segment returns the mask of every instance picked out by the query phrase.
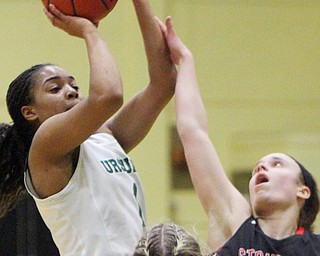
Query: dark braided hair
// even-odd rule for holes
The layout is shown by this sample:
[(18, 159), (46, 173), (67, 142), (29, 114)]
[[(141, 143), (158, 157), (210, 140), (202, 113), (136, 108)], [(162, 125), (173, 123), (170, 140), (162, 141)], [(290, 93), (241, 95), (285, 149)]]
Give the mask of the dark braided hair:
[(7, 93), (6, 99), (8, 111), (13, 121), (13, 124), (0, 124), (0, 217), (4, 216), (15, 204), (19, 197), (25, 193), (25, 189), (23, 179), (23, 174), (26, 167), (26, 163), (29, 149), (36, 129), (25, 119), (21, 112), (22, 107), (33, 102), (33, 87), (35, 83), (36, 76), (42, 68), (52, 64), (40, 64), (31, 67), (19, 75), (9, 86)]
[(188, 233), (185, 229), (178, 225), (174, 224), (156, 224), (150, 231), (145, 233), (137, 245), (133, 256), (201, 256), (200, 246), (192, 235)]

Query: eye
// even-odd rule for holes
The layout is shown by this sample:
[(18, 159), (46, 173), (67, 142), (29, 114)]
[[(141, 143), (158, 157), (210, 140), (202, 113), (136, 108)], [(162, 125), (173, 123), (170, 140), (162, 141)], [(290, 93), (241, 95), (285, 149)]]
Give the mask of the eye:
[(273, 164), (274, 167), (282, 167), (282, 165), (280, 161), (275, 161)]
[(76, 84), (72, 85), (71, 85), (73, 89), (76, 89), (74, 90), (79, 91), (79, 86)]
[(55, 93), (59, 92), (61, 88), (59, 86), (55, 85), (53, 87), (52, 85), (49, 89), (49, 90), (51, 93)]
[(79, 87), (75, 80), (74, 79), (70, 79), (68, 83), (70, 87), (72, 87), (74, 90), (79, 91)]

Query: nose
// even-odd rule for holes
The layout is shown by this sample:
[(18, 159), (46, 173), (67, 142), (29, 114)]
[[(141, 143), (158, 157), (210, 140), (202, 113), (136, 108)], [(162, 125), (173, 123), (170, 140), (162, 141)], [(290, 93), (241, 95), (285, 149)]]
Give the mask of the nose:
[(77, 98), (79, 97), (79, 95), (78, 91), (74, 88), (70, 86), (69, 85), (66, 93), (66, 95), (68, 99)]
[(255, 169), (257, 169), (254, 171), (258, 172), (262, 171), (266, 171), (267, 170), (266, 166), (262, 163), (259, 163), (256, 167)]

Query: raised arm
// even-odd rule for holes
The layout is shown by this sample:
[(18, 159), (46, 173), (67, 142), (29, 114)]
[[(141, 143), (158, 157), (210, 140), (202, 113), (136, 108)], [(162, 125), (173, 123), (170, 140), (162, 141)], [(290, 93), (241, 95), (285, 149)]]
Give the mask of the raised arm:
[[(117, 111), (121, 107), (122, 101), (122, 85), (120, 76), (117, 66), (112, 57), (105, 42), (98, 32), (96, 26), (88, 20), (82, 18), (67, 16), (58, 11), (54, 6), (50, 5), (50, 11), (44, 10), (47, 16), (53, 25), (63, 30), (73, 36), (83, 38), (86, 44), (90, 70), (90, 81), (88, 97), (84, 98), (80, 97), (73, 77), (61, 68), (51, 67), (41, 71), (36, 85), (42, 95), (39, 99), (47, 98), (49, 102), (44, 102), (41, 106), (38, 102), (34, 108), (36, 114), (34, 117), (40, 124), (39, 128), (36, 133), (30, 151), (29, 164), (33, 180), (35, 187), (42, 188), (42, 195), (45, 196), (55, 193), (65, 186), (70, 177), (70, 168), (62, 167), (63, 163), (70, 163), (70, 153), (98, 129), (103, 125), (105, 121)], [(41, 114), (44, 108), (48, 108), (49, 103), (52, 110), (47, 118), (42, 118)], [(59, 164), (61, 169), (67, 169), (67, 171), (51, 171), (58, 168)], [(44, 81), (39, 80), (41, 77)]]
[(149, 76), (150, 80), (149, 84), (125, 104), (123, 108), (112, 118), (107, 123), (107, 125), (124, 149), (128, 152), (133, 148), (143, 139), (150, 129), (157, 117), (172, 97), (174, 93), (174, 88), (176, 76), (176, 69), (170, 59), (169, 53), (162, 34), (153, 14), (150, 4), (148, 0), (132, 0), (136, 13), (143, 38), (148, 65)]
[(166, 26), (162, 25), (162, 30), (164, 31), (171, 54), (173, 62), (179, 66), (176, 88), (175, 99), (176, 122), (178, 133), (182, 142), (187, 163), (195, 189), (199, 197), (203, 207), (209, 219), (209, 233), (208, 240), (210, 248), (215, 249), (223, 244), (235, 231), (243, 221), (246, 218), (250, 216), (250, 208), (248, 203), (245, 199), (231, 183), (227, 177), (222, 166), (215, 149), (208, 135), (208, 123), (205, 108), (199, 92), (193, 55), (190, 51), (181, 41), (176, 35), (173, 29), (172, 21), (169, 16), (166, 20)]

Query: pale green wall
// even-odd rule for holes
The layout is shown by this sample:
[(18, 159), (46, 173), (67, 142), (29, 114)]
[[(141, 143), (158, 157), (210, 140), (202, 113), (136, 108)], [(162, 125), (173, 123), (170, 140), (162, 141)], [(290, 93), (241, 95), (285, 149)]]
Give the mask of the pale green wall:
[[(203, 0), (199, 1), (187, 0), (151, 0), (155, 14), (163, 18), (167, 15), (173, 15), (177, 32), (192, 50), (196, 59), (199, 82), (208, 114), (210, 126), (210, 134), (227, 171), (244, 168), (250, 169), (262, 155), (275, 151), (282, 151), (292, 154), (303, 162), (320, 181), (319, 167), (320, 141), (320, 92), (318, 84), (320, 80), (320, 2), (295, 0), (279, 1), (252, 0), (248, 1), (234, 0)], [(1, 0), (0, 5), (1, 38), (0, 59), (0, 115), (1, 121), (8, 121), (5, 105), (5, 92), (10, 81), (23, 70), (36, 63), (43, 62), (52, 62), (60, 65), (75, 75), (82, 90), (86, 91), (88, 79), (88, 68), (84, 44), (80, 39), (70, 37), (50, 25), (43, 14), (40, 1), (30, 0)], [(206, 220), (195, 194), (191, 191), (171, 192), (169, 184), (169, 127), (175, 122), (172, 102), (162, 114), (146, 139), (131, 154), (144, 184), (147, 202), (148, 218), (151, 224), (171, 217), (172, 211), (176, 221), (198, 231), (201, 239), (205, 240)], [(119, 0), (118, 6), (100, 25), (100, 29), (115, 56), (123, 76), (126, 99), (148, 82), (142, 42), (130, 0)]]

